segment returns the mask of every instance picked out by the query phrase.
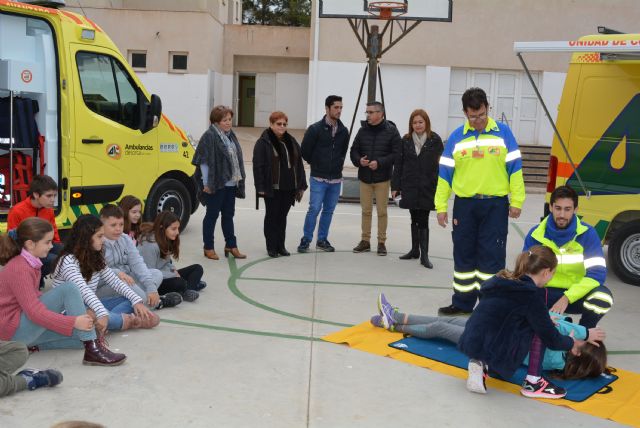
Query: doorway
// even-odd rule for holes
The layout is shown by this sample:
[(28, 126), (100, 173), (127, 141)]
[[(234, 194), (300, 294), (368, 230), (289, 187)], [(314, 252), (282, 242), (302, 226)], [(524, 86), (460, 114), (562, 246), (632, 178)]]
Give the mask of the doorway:
[(239, 102), (238, 111), (238, 126), (254, 127), (255, 119), (255, 97), (256, 79), (254, 74), (253, 76), (247, 75), (241, 75), (239, 78), (239, 94), (238, 98)]

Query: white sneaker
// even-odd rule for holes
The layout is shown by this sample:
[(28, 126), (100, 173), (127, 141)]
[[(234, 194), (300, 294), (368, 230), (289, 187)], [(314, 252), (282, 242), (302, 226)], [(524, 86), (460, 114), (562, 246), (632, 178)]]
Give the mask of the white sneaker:
[(471, 392), (483, 394), (487, 393), (485, 381), (486, 376), (485, 366), (481, 361), (470, 359), (468, 367), (467, 389)]

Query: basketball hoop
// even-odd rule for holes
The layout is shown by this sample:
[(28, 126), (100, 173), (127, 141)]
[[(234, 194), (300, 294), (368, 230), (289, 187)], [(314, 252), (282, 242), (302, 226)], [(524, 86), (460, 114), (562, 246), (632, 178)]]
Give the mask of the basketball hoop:
[(372, 15), (378, 19), (384, 20), (388, 20), (393, 19), (398, 16), (403, 15), (407, 13), (407, 4), (403, 2), (385, 1), (376, 1), (374, 2), (369, 2), (368, 7), (368, 12)]

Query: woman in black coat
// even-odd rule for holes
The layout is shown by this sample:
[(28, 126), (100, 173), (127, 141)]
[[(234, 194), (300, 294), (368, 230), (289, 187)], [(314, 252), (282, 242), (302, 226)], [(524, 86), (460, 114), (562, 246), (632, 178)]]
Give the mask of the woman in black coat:
[(403, 260), (420, 258), (420, 263), (427, 268), (434, 268), (428, 257), (429, 230), (428, 225), (429, 211), (434, 210), (434, 199), (438, 178), (439, 161), (444, 147), (440, 136), (432, 131), (429, 117), (423, 109), (417, 109), (411, 113), (409, 121), (409, 132), (403, 137), (401, 149), (395, 163), (391, 186), (393, 198), (401, 196), (399, 207), (410, 210), (412, 246), (411, 250), (399, 258)]
[(265, 201), (264, 233), (266, 241), (267, 252), (270, 257), (289, 256), (290, 254), (285, 247), (286, 225), (288, 212), (295, 202), (301, 200), (303, 194), (307, 187), (306, 176), (302, 161), (300, 144), (287, 132), (288, 118), (284, 112), (276, 111), (270, 115), (270, 127), (265, 130), (254, 146), (253, 161), (254, 182), (256, 189), (256, 198), (263, 197)]

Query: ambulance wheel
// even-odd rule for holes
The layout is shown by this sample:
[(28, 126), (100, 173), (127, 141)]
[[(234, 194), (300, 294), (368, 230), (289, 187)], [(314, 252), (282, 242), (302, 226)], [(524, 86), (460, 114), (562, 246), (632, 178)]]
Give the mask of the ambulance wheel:
[(611, 267), (617, 276), (624, 282), (636, 286), (640, 286), (640, 221), (637, 221), (628, 223), (616, 230), (612, 240), (610, 241), (608, 251), (608, 256)]
[(175, 179), (160, 179), (155, 184), (149, 194), (145, 208), (145, 221), (153, 221), (158, 214), (163, 211), (170, 211), (180, 218), (180, 230), (183, 230), (188, 224), (190, 217), (191, 199), (188, 191), (184, 185), (179, 181)]

